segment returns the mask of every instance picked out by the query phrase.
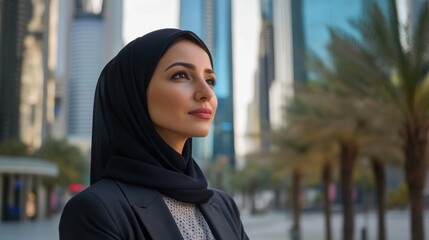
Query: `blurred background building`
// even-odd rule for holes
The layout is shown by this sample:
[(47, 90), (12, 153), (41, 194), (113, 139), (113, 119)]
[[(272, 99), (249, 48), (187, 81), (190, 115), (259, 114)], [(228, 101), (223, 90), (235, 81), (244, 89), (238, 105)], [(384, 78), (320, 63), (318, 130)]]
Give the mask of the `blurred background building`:
[[(273, 0), (261, 0), (261, 27), (259, 47), (258, 61), (255, 85), (254, 97), (257, 107), (253, 108), (254, 111), (258, 111), (256, 119), (259, 123), (255, 132), (261, 134), (265, 133), (271, 130), (270, 123), (270, 113), (269, 90), (274, 80), (275, 66), (274, 57), (275, 53), (274, 38), (273, 11)], [(259, 149), (262, 151), (269, 151), (269, 145), (266, 140), (261, 139)]]
[[(361, 1), (345, 0), (331, 0), (323, 2), (315, 0), (299, 0), (295, 1), (273, 0), (260, 0), (261, 14), (261, 26), (259, 50), (259, 62), (255, 79), (254, 97), (248, 114), (259, 117), (249, 118), (248, 126), (249, 133), (259, 133), (282, 127), (286, 122), (285, 107), (294, 94), (294, 82), (303, 82), (314, 77), (305, 66), (305, 58), (313, 53), (326, 62), (330, 61), (326, 48), (330, 39), (329, 28), (339, 28), (352, 32), (356, 30), (350, 25), (350, 21), (366, 14), (372, 3), (377, 2), (386, 12), (388, 1), (382, 0), (365, 0)], [(258, 143), (263, 149), (267, 149), (266, 143)], [(250, 112), (255, 111), (259, 113), (254, 115)], [(256, 121), (257, 123), (249, 124)]]
[[(54, 119), (53, 115), (55, 79), (54, 75), (56, 64), (56, 38), (57, 30), (55, 25), (58, 15), (56, 10), (57, 0), (23, 0), (19, 1), (9, 0), (1, 0), (0, 5), (0, 108), (0, 142), (9, 141), (21, 141), (29, 147), (30, 152), (37, 150), (45, 139), (49, 137)], [(41, 184), (41, 176), (58, 176), (58, 169), (56, 165), (40, 159), (31, 159), (23, 157), (0, 157), (0, 220), (21, 220), (31, 218), (43, 218), (46, 214), (46, 208), (44, 204), (47, 197), (46, 191)], [(33, 209), (23, 207), (28, 203), (33, 205)]]
[[(248, 145), (247, 152), (267, 152), (271, 149), (267, 141), (259, 136), (273, 130), (287, 127), (286, 106), (296, 93), (295, 83), (301, 83), (305, 81), (317, 80), (317, 76), (307, 68), (305, 63), (308, 56), (316, 55), (324, 62), (329, 64), (331, 60), (326, 48), (330, 40), (330, 34), (329, 29), (340, 29), (353, 34), (356, 30), (350, 23), (354, 20), (366, 15), (374, 2), (387, 16), (389, 2), (385, 0), (364, 0), (360, 1), (348, 0), (330, 0), (326, 1), (310, 0), (296, 0), (292, 1), (276, 0), (260, 0), (260, 15), (261, 21), (259, 45), (258, 62), (255, 74), (255, 79), (253, 98), (248, 107), (247, 130), (247, 141)], [(388, 166), (387, 177), (387, 189), (397, 189), (402, 182), (403, 176), (402, 170), (396, 167)], [(411, 11), (415, 11), (425, 1), (403, 1), (407, 6), (404, 15), (414, 16)]]
[(33, 149), (39, 148), (43, 140), (48, 136), (54, 119), (52, 115), (53, 101), (55, 58), (56, 51), (55, 44), (55, 37), (56, 32), (55, 21), (58, 14), (49, 0), (31, 1), (14, 1), (2, 0), (0, 4), (1, 14), (0, 63), (0, 142), (7, 139), (14, 139), (22, 141)]
[[(51, 138), (64, 139), (89, 151), (92, 125), (92, 108), (95, 85), (102, 68), (123, 46), (122, 35), (122, 0), (82, 0), (68, 1), (46, 0), (0, 0), (0, 7), (0, 142), (21, 142), (28, 147), (29, 151), (22, 154), (32, 155), (41, 147), (43, 142)], [(46, 216), (52, 199), (50, 194), (41, 183), (41, 176), (55, 177), (60, 173), (57, 165), (42, 159), (24, 157), (0, 156), (0, 220), (21, 220), (34, 217), (39, 218)], [(29, 202), (31, 197), (33, 214), (29, 213)]]
[(123, 47), (122, 32), (122, 0), (77, 0), (73, 1), (59, 1), (59, 8), (60, 17), (58, 24), (58, 66), (56, 70), (55, 111), (55, 120), (53, 138), (67, 139), (72, 143), (76, 144), (87, 151), (89, 151), (92, 129), (92, 115), (93, 101), (96, 84), (100, 73), (105, 64)]

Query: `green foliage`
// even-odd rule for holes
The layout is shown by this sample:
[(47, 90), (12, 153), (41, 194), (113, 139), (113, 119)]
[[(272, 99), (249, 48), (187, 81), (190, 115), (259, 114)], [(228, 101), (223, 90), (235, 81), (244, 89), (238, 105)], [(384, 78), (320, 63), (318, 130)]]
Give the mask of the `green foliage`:
[(429, 66), (429, 3), (423, 4), (418, 18), (414, 23), (410, 21), (403, 25), (399, 23), (396, 5), (392, 0), (389, 14), (385, 16), (378, 7), (373, 7), (366, 18), (360, 19), (352, 23), (360, 34), (360, 40), (337, 29), (331, 31), (332, 40), (329, 46), (330, 52), (336, 62), (340, 62), (345, 70), (344, 74), (348, 74), (347, 83), (371, 97), (393, 105), (402, 119), (415, 115), (415, 116), (428, 118), (429, 102), (429, 80), (428, 76)]
[(25, 144), (22, 142), (18, 140), (6, 140), (0, 143), (0, 155), (9, 156), (29, 156), (29, 147)]
[(272, 176), (272, 169), (270, 165), (264, 164), (262, 162), (250, 161), (242, 169), (238, 171), (232, 176), (231, 181), (232, 186), (234, 189), (242, 191), (246, 193), (254, 193), (261, 190), (267, 189), (269, 185), (271, 174)]
[(402, 207), (406, 206), (409, 200), (408, 197), (408, 192), (407, 187), (405, 184), (401, 184), (401, 186), (395, 191), (390, 192), (388, 195), (387, 202), (387, 206), (390, 208), (398, 207)]
[[(399, 15), (395, 0), (389, 0), (389, 11), (386, 15), (375, 3), (366, 16), (354, 21), (353, 25), (358, 33), (358, 38), (337, 29), (330, 30), (332, 39), (328, 48), (334, 62), (333, 72), (348, 86), (363, 96), (386, 107), (392, 114), (381, 123), (391, 125), (390, 132), (399, 133), (399, 141), (394, 141), (388, 145), (396, 145), (395, 151), (402, 149), (402, 153), (405, 158), (404, 164), (408, 188), (413, 191), (410, 195), (411, 211), (411, 216), (413, 228), (411, 232), (412, 239), (424, 239), (424, 219), (421, 214), (424, 207), (421, 203), (421, 197), (425, 180), (426, 164), (426, 152), (429, 128), (429, 2), (422, 3), (416, 15), (410, 17), (410, 21), (403, 23), (399, 22)], [(389, 200), (393, 204), (400, 204), (408, 201), (405, 197), (407, 191), (401, 190), (391, 195)], [(375, 141), (366, 155), (386, 159), (382, 151), (377, 151), (376, 147), (383, 146)], [(385, 112), (373, 111), (371, 119), (384, 115)], [(398, 159), (397, 154), (387, 156), (387, 159)]]
[(63, 187), (67, 187), (70, 183), (84, 183), (84, 178), (88, 173), (88, 164), (79, 148), (75, 146), (71, 145), (64, 140), (49, 140), (44, 142), (40, 149), (36, 152), (36, 156), (40, 158), (44, 159), (56, 164), (59, 168), (59, 176), (54, 179), (46, 179), (46, 184), (55, 185), (59, 185)]

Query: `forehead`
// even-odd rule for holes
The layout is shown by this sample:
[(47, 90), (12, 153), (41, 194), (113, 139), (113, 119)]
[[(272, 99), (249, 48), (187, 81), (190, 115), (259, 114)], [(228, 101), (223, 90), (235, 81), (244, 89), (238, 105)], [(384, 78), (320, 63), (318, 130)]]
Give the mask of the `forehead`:
[(170, 46), (169, 48), (160, 60), (160, 64), (164, 63), (165, 64), (169, 63), (173, 61), (191, 61), (196, 63), (207, 64), (211, 67), (211, 64), (209, 56), (206, 51), (202, 49), (199, 45), (189, 40), (179, 40)]

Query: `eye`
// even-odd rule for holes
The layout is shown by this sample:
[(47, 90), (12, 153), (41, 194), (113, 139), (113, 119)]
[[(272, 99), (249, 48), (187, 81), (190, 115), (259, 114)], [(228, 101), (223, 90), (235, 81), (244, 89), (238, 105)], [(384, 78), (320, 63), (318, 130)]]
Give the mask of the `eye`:
[(213, 78), (209, 78), (211, 79), (206, 79), (206, 82), (213, 87), (215, 86), (216, 82), (217, 81)]
[(182, 79), (184, 78), (189, 79), (187, 73), (183, 71), (181, 71), (176, 73), (171, 77), (174, 79)]

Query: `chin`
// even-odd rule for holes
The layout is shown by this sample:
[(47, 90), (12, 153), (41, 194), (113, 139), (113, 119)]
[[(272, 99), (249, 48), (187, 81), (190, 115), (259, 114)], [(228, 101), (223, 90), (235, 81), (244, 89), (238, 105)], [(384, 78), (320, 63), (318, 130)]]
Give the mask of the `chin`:
[(194, 137), (204, 137), (208, 136), (209, 132), (208, 130), (206, 131), (199, 131), (194, 133), (193, 136)]

